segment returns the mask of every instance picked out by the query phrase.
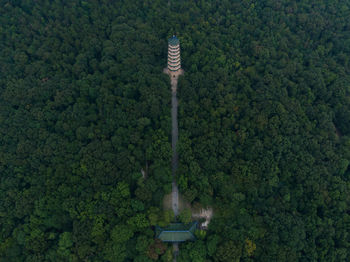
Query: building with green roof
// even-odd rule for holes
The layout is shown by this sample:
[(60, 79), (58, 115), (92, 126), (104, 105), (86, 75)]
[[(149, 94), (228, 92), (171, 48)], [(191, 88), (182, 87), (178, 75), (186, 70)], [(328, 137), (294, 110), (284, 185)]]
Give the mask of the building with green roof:
[(197, 238), (194, 235), (198, 223), (196, 221), (188, 224), (178, 223), (172, 223), (168, 226), (163, 228), (157, 226), (156, 229), (156, 237), (164, 242), (183, 242), (189, 240), (193, 241)]

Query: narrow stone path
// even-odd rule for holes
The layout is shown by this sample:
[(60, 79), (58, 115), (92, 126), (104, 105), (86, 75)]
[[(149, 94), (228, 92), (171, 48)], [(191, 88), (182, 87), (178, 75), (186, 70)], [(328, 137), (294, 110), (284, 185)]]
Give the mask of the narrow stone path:
[[(172, 185), (172, 193), (171, 195), (172, 207), (175, 217), (179, 215), (179, 194), (177, 185), (176, 180), (176, 173), (178, 166), (178, 156), (176, 148), (177, 143), (178, 139), (178, 120), (177, 116), (178, 110), (177, 91), (178, 77), (185, 72), (181, 69), (176, 72), (170, 72), (166, 67), (163, 72), (170, 76), (171, 84), (171, 106), (172, 128)], [(176, 262), (176, 259), (179, 253), (179, 248), (178, 243), (173, 243), (173, 261)]]
[[(171, 82), (171, 106), (172, 128), (172, 191), (171, 195), (172, 209), (174, 213), (175, 217), (179, 215), (179, 194), (177, 185), (176, 180), (176, 173), (178, 165), (178, 155), (176, 149), (178, 138), (178, 121), (177, 116), (178, 110), (177, 91), (178, 77), (185, 72), (181, 69), (175, 72), (171, 72), (166, 68), (164, 68), (163, 72), (169, 75)], [(173, 243), (173, 254), (174, 262), (176, 262), (176, 259), (179, 253), (179, 248), (178, 243)]]
[(176, 172), (178, 165), (178, 155), (176, 149), (176, 147), (178, 139), (178, 132), (177, 111), (178, 105), (176, 93), (177, 89), (177, 81), (172, 81), (172, 107), (171, 111), (172, 119), (172, 175), (173, 179), (172, 186), (172, 208), (174, 212), (174, 215), (177, 216), (179, 212), (178, 207), (178, 188), (176, 182)]

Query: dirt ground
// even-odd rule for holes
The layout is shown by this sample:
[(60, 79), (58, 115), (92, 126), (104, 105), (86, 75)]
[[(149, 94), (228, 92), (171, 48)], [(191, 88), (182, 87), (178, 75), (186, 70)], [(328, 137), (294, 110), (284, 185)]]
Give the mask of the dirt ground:
[[(164, 199), (163, 200), (163, 208), (164, 210), (168, 210), (172, 209), (172, 193), (165, 195)], [(178, 205), (179, 212), (186, 208), (191, 208), (190, 204), (186, 202), (180, 194), (179, 195), (179, 201)]]
[(198, 219), (201, 218), (205, 218), (205, 222), (204, 222), (200, 225), (204, 228), (207, 228), (213, 215), (213, 209), (210, 207), (209, 207), (205, 209), (203, 208), (198, 211), (192, 211), (192, 218)]

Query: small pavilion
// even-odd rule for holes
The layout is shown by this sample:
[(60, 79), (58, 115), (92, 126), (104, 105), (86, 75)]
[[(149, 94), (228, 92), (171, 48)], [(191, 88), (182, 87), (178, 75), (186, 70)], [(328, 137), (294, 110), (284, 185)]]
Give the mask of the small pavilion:
[(168, 226), (163, 228), (156, 226), (156, 237), (164, 242), (183, 242), (188, 240), (192, 241), (196, 239), (194, 233), (197, 227), (197, 221), (188, 224), (178, 223), (172, 223)]

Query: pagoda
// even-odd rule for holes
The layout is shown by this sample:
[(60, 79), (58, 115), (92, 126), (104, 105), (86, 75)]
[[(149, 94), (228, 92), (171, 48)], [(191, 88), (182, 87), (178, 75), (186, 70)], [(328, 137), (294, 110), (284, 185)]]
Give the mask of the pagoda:
[(172, 37), (168, 39), (168, 53), (167, 66), (168, 67), (164, 68), (163, 72), (169, 75), (171, 79), (172, 90), (174, 91), (177, 85), (177, 81), (179, 76), (184, 74), (184, 72), (182, 68), (181, 68), (180, 47), (180, 42), (178, 38), (174, 35)]
[(167, 64), (169, 72), (175, 72), (179, 70), (180, 70), (181, 66), (180, 49), (180, 43), (178, 38), (174, 35), (173, 36), (173, 37), (168, 40), (168, 64)]

